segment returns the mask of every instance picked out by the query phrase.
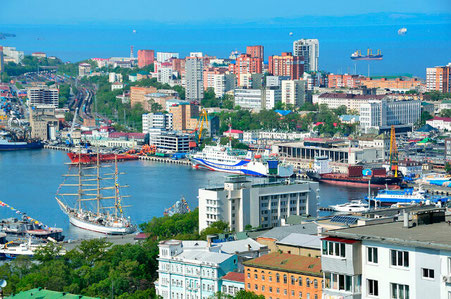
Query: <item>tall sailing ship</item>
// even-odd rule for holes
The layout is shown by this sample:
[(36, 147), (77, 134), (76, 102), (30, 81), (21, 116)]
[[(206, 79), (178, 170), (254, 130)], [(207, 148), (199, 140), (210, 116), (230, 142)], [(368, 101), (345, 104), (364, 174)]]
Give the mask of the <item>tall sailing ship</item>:
[[(131, 223), (130, 217), (126, 217), (123, 212), (122, 199), (129, 196), (124, 196), (120, 194), (120, 189), (128, 186), (120, 186), (118, 180), (119, 173), (117, 166), (117, 157), (114, 161), (114, 172), (101, 173), (101, 169), (111, 169), (113, 165), (100, 165), (100, 159), (97, 157), (95, 166), (87, 166), (80, 162), (70, 166), (69, 173), (63, 176), (65, 177), (64, 181), (60, 186), (56, 195), (56, 199), (62, 210), (69, 218), (71, 224), (82, 229), (112, 235), (121, 235), (133, 233), (137, 230), (137, 227)], [(72, 190), (65, 193), (66, 187)]]

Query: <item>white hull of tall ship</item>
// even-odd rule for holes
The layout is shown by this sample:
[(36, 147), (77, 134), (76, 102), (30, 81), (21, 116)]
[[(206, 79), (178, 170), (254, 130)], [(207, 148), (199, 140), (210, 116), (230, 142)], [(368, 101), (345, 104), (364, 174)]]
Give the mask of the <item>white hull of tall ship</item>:
[(111, 235), (121, 235), (130, 234), (136, 231), (136, 227), (135, 226), (123, 227), (115, 227), (99, 225), (97, 224), (81, 220), (71, 215), (68, 215), (70, 223), (75, 226), (79, 228), (95, 232)]

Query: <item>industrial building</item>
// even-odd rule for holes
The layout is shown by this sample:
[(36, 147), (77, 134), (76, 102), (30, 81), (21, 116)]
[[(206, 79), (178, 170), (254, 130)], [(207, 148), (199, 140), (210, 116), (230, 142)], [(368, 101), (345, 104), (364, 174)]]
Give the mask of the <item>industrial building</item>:
[(41, 86), (39, 87), (34, 87), (30, 88), (27, 90), (29, 102), (30, 107), (36, 106), (43, 105), (48, 105), (54, 108), (58, 107), (59, 94), (59, 90), (55, 88), (50, 88), (46, 86)]

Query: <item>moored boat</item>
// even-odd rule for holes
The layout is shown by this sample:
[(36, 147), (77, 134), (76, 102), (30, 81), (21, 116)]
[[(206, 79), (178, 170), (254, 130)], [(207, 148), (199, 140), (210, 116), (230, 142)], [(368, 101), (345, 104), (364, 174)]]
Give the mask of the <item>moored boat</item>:
[(240, 175), (244, 175), (260, 177), (279, 177), (286, 178), (293, 175), (293, 168), (292, 166), (282, 162), (276, 155), (265, 155), (253, 154), (252, 152), (248, 151), (234, 149), (229, 145), (223, 145), (225, 146), (219, 144), (211, 146), (207, 145), (202, 151), (188, 156), (193, 167), (197, 169), (204, 169)]
[(85, 153), (69, 152), (67, 154), (70, 159), (72, 163), (76, 164), (80, 162), (83, 164), (93, 164), (97, 163), (97, 158), (101, 162), (114, 162), (115, 160), (120, 161), (133, 160), (137, 160), (139, 157), (136, 155), (125, 154), (103, 153), (99, 153), (98, 155), (94, 153)]
[(369, 204), (362, 202), (364, 201), (358, 200), (353, 200), (347, 203), (334, 205), (329, 206), (330, 209), (335, 212), (365, 212), (369, 210), (370, 209)]

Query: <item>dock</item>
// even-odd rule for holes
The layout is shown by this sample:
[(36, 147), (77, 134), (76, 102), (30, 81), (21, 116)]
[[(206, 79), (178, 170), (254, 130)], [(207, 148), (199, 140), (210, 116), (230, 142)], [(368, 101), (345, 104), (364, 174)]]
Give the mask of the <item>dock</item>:
[[(112, 246), (117, 245), (134, 244), (138, 242), (139, 241), (135, 240), (136, 234), (130, 234), (132, 235), (114, 236), (104, 236), (97, 239), (102, 239), (108, 242), (112, 243)], [(75, 248), (81, 244), (83, 240), (74, 240), (72, 241), (64, 242), (63, 244), (63, 248), (67, 251), (69, 251)]]
[(63, 151), (71, 151), (71, 148), (70, 147), (62, 146), (56, 146), (48, 145), (44, 145), (44, 149), (58, 150)]
[(175, 164), (185, 165), (189, 165), (192, 163), (187, 159), (178, 159), (178, 160), (167, 157), (149, 156), (139, 156), (139, 159), (142, 160), (152, 161), (157, 162)]

